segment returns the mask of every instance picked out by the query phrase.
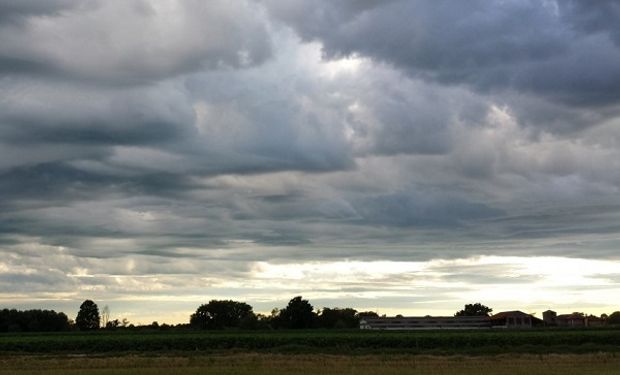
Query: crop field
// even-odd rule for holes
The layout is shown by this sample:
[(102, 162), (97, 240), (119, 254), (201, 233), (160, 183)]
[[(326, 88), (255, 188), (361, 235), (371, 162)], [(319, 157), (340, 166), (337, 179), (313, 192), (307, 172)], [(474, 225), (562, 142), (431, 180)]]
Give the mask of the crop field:
[(0, 357), (0, 375), (20, 375), (41, 374), (58, 375), (63, 374), (78, 375), (133, 374), (141, 375), (186, 374), (237, 374), (241, 375), (294, 374), (320, 374), (391, 375), (400, 374), (453, 375), (597, 375), (618, 374), (620, 367), (620, 357), (613, 354), (511, 355), (485, 356), (436, 356), (414, 355), (372, 355), (350, 356), (319, 354), (276, 354), (236, 353), (236, 354), (173, 356), (157, 356), (153, 357), (136, 355), (104, 357), (74, 356), (24, 356)]
[(535, 354), (556, 353), (571, 353), (620, 352), (620, 330), (608, 329), (590, 330), (479, 331), (411, 331), (407, 332), (381, 331), (280, 331), (159, 332), (141, 332), (135, 331), (32, 334), (0, 334), (0, 353), (76, 353), (93, 354), (183, 352), (227, 352), (234, 351), (245, 352), (313, 354), (317, 353), (340, 354), (358, 354), (395, 353), (451, 355), (456, 354), (483, 355), (509, 353), (531, 353)]
[(603, 375), (620, 373), (620, 330), (603, 329), (599, 330), (469, 331), (411, 331), (407, 332), (365, 331), (228, 331), (207, 332), (185, 331), (120, 331), (112, 332), (25, 334), (0, 334), (0, 375), (57, 374), (93, 375), (116, 374), (287, 374), (303, 372), (307, 374), (379, 374), (505, 375), (512, 374)]

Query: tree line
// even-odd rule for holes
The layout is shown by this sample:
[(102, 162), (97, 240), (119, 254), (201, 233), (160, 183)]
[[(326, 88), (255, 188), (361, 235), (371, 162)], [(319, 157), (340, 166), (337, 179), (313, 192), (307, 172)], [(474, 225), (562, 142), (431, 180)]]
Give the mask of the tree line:
[[(153, 323), (136, 327), (125, 319), (109, 320), (109, 310), (106, 305), (101, 313), (96, 303), (91, 300), (85, 300), (80, 306), (75, 320), (70, 320), (65, 313), (50, 310), (28, 310), (24, 311), (4, 309), (0, 311), (0, 332), (37, 332), (78, 330), (82, 331), (126, 329), (187, 329), (210, 330), (235, 329), (254, 330), (287, 329), (358, 329), (360, 319), (364, 317), (378, 317), (378, 313), (371, 311), (359, 312), (352, 308), (324, 308), (316, 310), (309, 301), (300, 296), (296, 296), (282, 309), (274, 308), (269, 315), (255, 313), (250, 305), (244, 302), (229, 300), (213, 300), (199, 306), (189, 318), (189, 323), (173, 325)], [(493, 309), (479, 303), (465, 305), (464, 309), (457, 311), (454, 316), (489, 316)], [(608, 325), (620, 325), (620, 310), (604, 317)]]
[(0, 312), (0, 332), (35, 332), (58, 331), (65, 331), (70, 329), (71, 325), (67, 315), (61, 312), (57, 312), (53, 310), (31, 310), (21, 311), (14, 309), (2, 309)]
[(0, 311), (0, 332), (67, 331), (71, 330), (90, 331), (102, 329), (202, 329), (207, 330), (230, 329), (308, 329), (315, 328), (338, 329), (351, 329), (359, 327), (359, 320), (361, 316), (379, 316), (374, 312), (359, 312), (352, 308), (324, 308), (316, 311), (309, 301), (299, 296), (290, 300), (286, 307), (273, 309), (270, 315), (256, 314), (248, 303), (229, 300), (212, 300), (198, 307), (195, 313), (190, 316), (189, 323), (173, 325), (153, 323), (136, 327), (125, 319), (108, 319), (109, 309), (105, 308), (101, 313), (98, 306), (93, 300), (85, 300), (80, 306), (75, 320), (70, 320), (65, 313), (50, 310), (30, 310), (22, 311), (5, 309)]
[(316, 311), (309, 301), (298, 296), (291, 299), (285, 308), (272, 310), (271, 315), (255, 314), (251, 306), (246, 303), (229, 300), (212, 300), (206, 304), (201, 305), (190, 318), (190, 327), (198, 329), (223, 329), (230, 328), (253, 329), (310, 329), (314, 328), (335, 329), (350, 329), (359, 327), (359, 319), (363, 316), (378, 316), (377, 312), (359, 312), (352, 308), (324, 308)]

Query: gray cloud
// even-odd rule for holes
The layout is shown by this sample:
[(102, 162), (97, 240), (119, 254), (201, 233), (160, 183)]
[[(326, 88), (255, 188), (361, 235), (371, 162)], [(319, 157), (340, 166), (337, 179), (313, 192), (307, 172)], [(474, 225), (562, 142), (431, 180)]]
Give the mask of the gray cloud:
[(422, 193), (406, 194), (397, 194), (378, 196), (363, 199), (355, 204), (358, 212), (364, 221), (383, 225), (448, 227), (453, 228), (459, 225), (462, 220), (474, 220), (498, 216), (502, 214), (501, 210), (491, 208), (483, 204), (464, 201), (458, 198), (437, 196)]
[(620, 81), (617, 61), (620, 55), (620, 48), (610, 38), (617, 38), (618, 10), (614, 2), (560, 2), (535, 0), (494, 2), (482, 1), (459, 3), (444, 1), (395, 1), (371, 3), (353, 1), (335, 2), (321, 1), (265, 2), (272, 14), (294, 28), (304, 40), (320, 40), (327, 58), (358, 54), (395, 65), (413, 76), (447, 84), (465, 84), (481, 92), (501, 93), (506, 90), (531, 93), (549, 100), (570, 105), (599, 107), (617, 104)]
[(74, 8), (82, 7), (95, 2), (90, 0), (81, 0), (77, 1), (71, 0), (53, 0), (42, 2), (35, 0), (24, 0), (20, 1), (6, 0), (2, 0), (0, 3), (0, 23), (5, 22), (15, 22), (24, 21), (25, 18), (36, 16), (55, 16), (64, 11)]
[[(506, 1), (502, 2), (352, 1), (268, 1), (235, 3), (195, 1), (156, 3), (133, 0), (128, 2), (0, 2), (0, 192), (0, 285), (0, 301), (28, 306), (35, 300), (105, 298), (138, 312), (137, 300), (166, 300), (189, 311), (199, 296), (248, 298), (267, 309), (311, 288), (318, 304), (362, 300), (361, 307), (411, 307), (426, 300), (458, 307), (462, 301), (445, 290), (474, 294), (477, 289), (517, 283), (525, 288), (545, 282), (510, 265), (458, 266), (459, 262), (421, 272), (407, 269), (374, 277), (333, 280), (343, 270), (331, 271), (321, 286), (307, 284), (313, 269), (344, 261), (391, 262), (390, 266), (483, 256), (580, 258), (614, 263), (617, 258), (620, 178), (620, 150), (616, 5), (611, 2)], [(290, 267), (285, 276), (260, 272), (262, 265)], [(417, 288), (411, 296), (410, 286), (427, 282), (437, 285)]]
[(43, 83), (31, 80), (21, 80), (16, 82), (9, 81), (0, 87), (8, 95), (0, 104), (2, 111), (0, 119), (4, 126), (1, 131), (3, 141), (10, 144), (41, 144), (96, 145), (151, 144), (170, 142), (192, 130), (193, 112), (184, 95), (173, 87), (164, 85), (146, 89), (114, 90), (102, 90), (85, 87), (61, 84)]
[(558, 2), (558, 6), (562, 11), (562, 16), (569, 22), (584, 32), (589, 33), (598, 33), (600, 32), (608, 34), (617, 44), (620, 43), (620, 28), (617, 21), (620, 17), (620, 7), (618, 3), (612, 0), (606, 0), (594, 2), (583, 0), (573, 0), (569, 1)]
[[(231, 5), (221, 1), (216, 1), (206, 4), (199, 1), (189, 1), (157, 4), (139, 0), (124, 1), (87, 2), (88, 6), (77, 6), (66, 9), (66, 2), (51, 3), (47, 6), (37, 6), (29, 1), (19, 6), (10, 7), (7, 18), (28, 18), (22, 22), (5, 24), (0, 39), (0, 67), (7, 73), (32, 73), (64, 80), (73, 79), (101, 84), (145, 84), (190, 71), (226, 66), (239, 67), (259, 63), (268, 58), (271, 52), (270, 43), (265, 24), (255, 6), (247, 2)], [(58, 16), (58, 9), (63, 9), (62, 17)]]

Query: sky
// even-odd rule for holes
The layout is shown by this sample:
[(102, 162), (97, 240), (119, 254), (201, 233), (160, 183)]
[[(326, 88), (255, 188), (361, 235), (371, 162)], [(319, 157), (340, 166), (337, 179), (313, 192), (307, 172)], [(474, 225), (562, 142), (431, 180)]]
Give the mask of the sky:
[(243, 300), (265, 314), (300, 294), (316, 307), (349, 307), (392, 315), (451, 315), (467, 303), (482, 302), (497, 311), (518, 309), (540, 315), (549, 308), (559, 312), (609, 313), (620, 309), (620, 4), (613, 0), (336, 0), (47, 0), (0, 0), (0, 308), (44, 308), (65, 311), (72, 319), (85, 298), (110, 308), (110, 317), (138, 323), (184, 323), (199, 305), (213, 299)]

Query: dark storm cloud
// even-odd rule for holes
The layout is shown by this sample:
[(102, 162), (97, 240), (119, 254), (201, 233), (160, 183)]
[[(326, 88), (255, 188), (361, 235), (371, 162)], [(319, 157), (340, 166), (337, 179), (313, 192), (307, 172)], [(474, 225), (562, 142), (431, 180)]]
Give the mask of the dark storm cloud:
[(126, 193), (142, 195), (154, 195), (164, 197), (168, 195), (174, 196), (192, 188), (196, 187), (185, 175), (173, 174), (162, 171), (151, 173), (145, 173), (127, 178), (126, 176), (93, 172), (74, 167), (65, 163), (47, 163), (30, 166), (13, 168), (1, 174), (0, 190), (6, 200), (14, 200), (36, 198), (54, 205), (66, 199), (73, 200), (88, 200), (98, 196), (113, 195), (119, 193)]
[(569, 0), (558, 2), (558, 6), (561, 11), (564, 18), (573, 25), (580, 30), (587, 33), (606, 33), (618, 44), (620, 44), (620, 25), (617, 23), (620, 18), (620, 4), (613, 0), (590, 1), (586, 0)]
[(467, 202), (461, 199), (447, 196), (436, 196), (422, 193), (406, 194), (401, 193), (388, 195), (369, 197), (355, 203), (356, 210), (365, 222), (381, 225), (392, 225), (408, 227), (444, 227), (453, 228), (460, 225), (462, 221), (468, 221), (500, 216), (503, 212), (480, 203)]
[(509, 89), (530, 92), (555, 101), (586, 106), (613, 104), (620, 98), (620, 67), (614, 63), (620, 59), (620, 49), (608, 37), (617, 33), (619, 21), (617, 6), (611, 2), (559, 2), (536, 0), (512, 1), (409, 1), (399, 0), (372, 3), (353, 1), (332, 2), (316, 0), (287, 2), (265, 1), (272, 13), (290, 25), (306, 40), (320, 40), (328, 58), (353, 54), (365, 55), (377, 60), (394, 64), (415, 76), (446, 83), (464, 83), (479, 90)]
[[(165, 147), (185, 139), (190, 139), (194, 130), (192, 123), (194, 114), (185, 94), (169, 85), (169, 91), (159, 84), (149, 88), (121, 89), (96, 88), (24, 78), (0, 80), (0, 89), (5, 94), (0, 101), (0, 154), (0, 170), (10, 167), (20, 167), (42, 163), (58, 163), (79, 160), (102, 160), (115, 152), (111, 147), (125, 145)], [(31, 152), (22, 153), (23, 147), (28, 147)]]
[(86, 5), (95, 1), (90, 0), (49, 0), (45, 1), (33, 0), (21, 0), (17, 1), (13, 0), (2, 0), (0, 3), (0, 23), (5, 22), (16, 22), (21, 21), (25, 18), (35, 16), (51, 16), (56, 15), (61, 11)]
[(527, 215), (514, 215), (497, 219), (496, 222), (502, 230), (502, 235), (511, 238), (553, 238), (564, 234), (569, 235), (588, 234), (598, 236), (603, 240), (605, 235), (614, 234), (620, 232), (620, 225), (617, 220), (620, 210), (619, 205), (608, 203), (601, 205), (594, 202), (590, 205), (566, 204), (560, 207), (547, 207), (543, 210), (532, 212), (531, 209)]
[(4, 290), (10, 290), (15, 293), (26, 293), (41, 292), (50, 290), (50, 286), (66, 288), (75, 287), (75, 286), (70, 280), (69, 281), (64, 273), (56, 271), (57, 272), (50, 272), (45, 274), (35, 273), (26, 274), (22, 273), (4, 273), (0, 274), (0, 286)]

